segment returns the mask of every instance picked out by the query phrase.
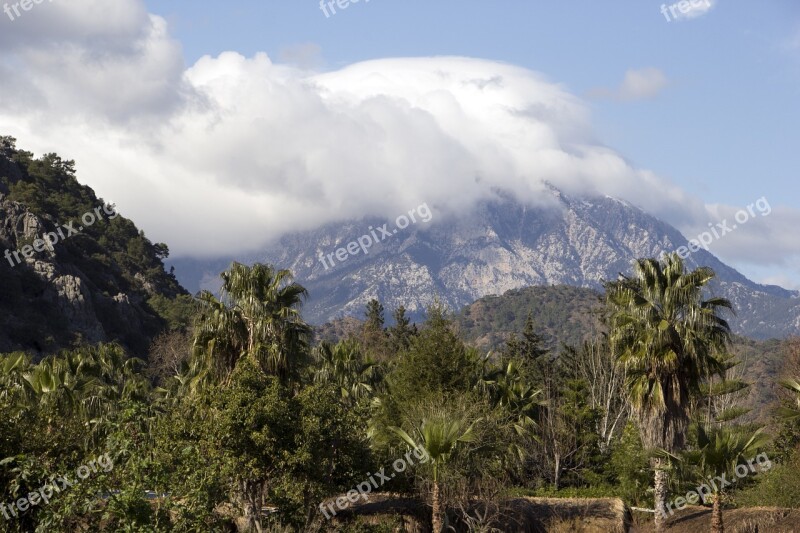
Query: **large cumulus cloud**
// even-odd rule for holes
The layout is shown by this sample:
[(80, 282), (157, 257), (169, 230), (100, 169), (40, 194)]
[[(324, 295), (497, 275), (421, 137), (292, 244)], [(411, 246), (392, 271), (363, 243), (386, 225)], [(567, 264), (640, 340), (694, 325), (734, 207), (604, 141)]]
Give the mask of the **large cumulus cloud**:
[[(539, 73), (500, 62), (458, 57), (400, 58), (368, 61), (324, 74), (274, 62), (263, 52), (248, 58), (231, 51), (187, 65), (163, 18), (148, 14), (139, 1), (76, 0), (43, 4), (0, 30), (0, 123), (3, 132), (17, 136), (22, 146), (39, 152), (54, 151), (77, 160), (80, 178), (143, 227), (153, 239), (170, 243), (174, 255), (212, 256), (256, 250), (284, 232), (311, 228), (330, 221), (370, 214), (393, 216), (425, 201), (443, 214), (467, 212), (473, 203), (505, 189), (515, 192), (524, 202), (546, 202), (545, 180), (571, 193), (608, 194), (626, 199), (693, 235), (718, 215), (714, 209), (651, 172), (634, 167), (593, 135), (587, 104)], [(753, 258), (738, 244), (763, 247), (762, 264), (798, 252), (797, 237), (784, 237), (767, 247), (763, 245), (764, 224), (742, 226), (719, 245), (724, 259)], [(777, 208), (769, 219), (775, 225), (796, 220), (796, 211)]]

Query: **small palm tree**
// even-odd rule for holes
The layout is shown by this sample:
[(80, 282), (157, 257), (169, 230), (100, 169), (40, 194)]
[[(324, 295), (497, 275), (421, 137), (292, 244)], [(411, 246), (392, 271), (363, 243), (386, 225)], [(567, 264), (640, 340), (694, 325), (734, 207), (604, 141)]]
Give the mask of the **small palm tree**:
[(0, 400), (6, 401), (15, 408), (16, 413), (21, 413), (28, 407), (33, 396), (32, 391), (23, 377), (29, 370), (30, 363), (27, 355), (21, 352), (17, 352), (6, 355), (0, 355)]
[(425, 449), (431, 465), (433, 478), (432, 511), (432, 529), (435, 533), (439, 533), (443, 526), (443, 513), (440, 500), (440, 470), (456, 456), (465, 443), (474, 443), (476, 439), (474, 428), (480, 419), (470, 423), (465, 418), (454, 418), (446, 413), (441, 412), (432, 417), (424, 419), (414, 431), (416, 439), (400, 428), (392, 426), (388, 428), (414, 449)]
[(353, 403), (374, 395), (383, 378), (381, 366), (376, 362), (363, 355), (357, 341), (350, 340), (340, 342), (333, 346), (329, 343), (323, 342), (315, 349), (315, 355), (319, 363), (319, 367), (314, 376), (314, 381), (336, 385), (339, 389), (343, 398)]
[[(93, 396), (100, 383), (97, 375), (91, 371), (91, 359), (78, 352), (67, 352), (60, 356), (52, 356), (45, 359), (24, 374), (24, 378), (30, 391), (36, 396), (38, 405), (52, 407), (57, 412), (75, 412), (79, 419), (85, 419), (91, 416), (94, 405)], [(53, 429), (49, 422), (48, 428)]]
[[(746, 460), (753, 458), (759, 449), (766, 445), (768, 438), (760, 429), (751, 434), (746, 434), (731, 428), (720, 428), (707, 430), (698, 426), (697, 449), (683, 453), (681, 460), (695, 469), (700, 479), (705, 480), (725, 475), (732, 476), (738, 466), (746, 464)], [(724, 527), (722, 514), (721, 501), (724, 494), (724, 488), (721, 483), (712, 483), (709, 488), (711, 488), (712, 508), (711, 533), (724, 533)]]
[(777, 411), (778, 416), (783, 419), (789, 421), (795, 421), (800, 420), (800, 380), (796, 379), (787, 379), (779, 382), (781, 386), (795, 394), (794, 407), (783, 406), (779, 407)]
[[(607, 284), (607, 301), (611, 310), (611, 343), (618, 362), (627, 371), (629, 398), (645, 447), (675, 452), (683, 448), (689, 423), (691, 399), (699, 394), (701, 384), (711, 376), (725, 371), (717, 356), (730, 341), (731, 332), (728, 323), (719, 315), (723, 309), (732, 310), (731, 302), (721, 298), (703, 299), (703, 289), (716, 276), (712, 270), (703, 266), (687, 273), (680, 256), (674, 254), (661, 261), (654, 259), (638, 259), (634, 265), (634, 277)], [(654, 458), (655, 509), (664, 509), (667, 492), (667, 474), (659, 459)], [(655, 527), (658, 532), (664, 529), (664, 517), (656, 511)]]

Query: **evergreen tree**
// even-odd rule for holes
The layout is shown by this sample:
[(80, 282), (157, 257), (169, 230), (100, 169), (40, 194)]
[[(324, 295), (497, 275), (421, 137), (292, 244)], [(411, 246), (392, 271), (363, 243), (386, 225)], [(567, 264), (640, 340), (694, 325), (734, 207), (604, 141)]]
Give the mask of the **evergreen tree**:
[(366, 322), (364, 326), (366, 329), (379, 330), (383, 330), (385, 321), (384, 316), (384, 306), (376, 299), (372, 299), (368, 302), (365, 314), (366, 318)]
[(406, 308), (402, 305), (397, 308), (393, 314), (395, 322), (395, 326), (389, 328), (390, 346), (393, 352), (396, 353), (407, 350), (411, 344), (412, 338), (418, 334), (416, 324), (409, 326), (410, 320), (406, 315)]
[(380, 362), (390, 359), (391, 355), (388, 334), (384, 327), (385, 320), (384, 315), (384, 306), (376, 299), (372, 299), (367, 303), (365, 315), (366, 320), (361, 329), (361, 341), (365, 355)]
[(522, 335), (522, 338), (519, 344), (520, 356), (527, 360), (535, 361), (549, 352), (544, 346), (544, 341), (534, 330), (534, 325), (531, 313), (529, 312)]

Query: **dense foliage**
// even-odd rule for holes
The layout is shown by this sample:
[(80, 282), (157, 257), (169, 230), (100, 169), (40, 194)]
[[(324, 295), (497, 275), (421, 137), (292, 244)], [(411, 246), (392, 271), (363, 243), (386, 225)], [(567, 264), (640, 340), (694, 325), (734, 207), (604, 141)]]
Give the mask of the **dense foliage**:
[[(342, 509), (358, 504), (344, 496), (383, 471), (387, 477), (370, 491), (405, 495), (425, 506), (425, 520), (438, 529), (486, 530), (514, 510), (503, 502), (516, 495), (617, 496), (630, 505), (652, 507), (654, 460), (674, 494), (710, 475), (729, 470), (763, 449), (774, 456), (776, 467), (716, 497), (721, 524), (722, 503), (760, 502), (758, 489), (775, 495), (786, 484), (781, 503), (796, 506), (798, 491), (790, 473), (797, 460), (800, 386), (786, 378), (783, 408), (775, 414), (776, 441), (771, 446), (732, 413), (741, 389), (718, 310), (692, 288), (712, 274), (706, 270), (690, 272), (671, 262), (643, 262), (641, 278), (620, 281), (597, 320), (598, 333), (573, 346), (552, 347), (540, 332), (532, 309), (497, 351), (483, 352), (463, 341), (448, 310), (432, 305), (423, 324), (410, 326), (402, 309), (393, 310), (394, 324), (387, 327), (382, 304), (370, 301), (361, 328), (344, 341), (314, 344), (300, 309), (306, 292), (287, 272), (267, 265), (233, 265), (223, 276), (222, 295), (201, 294), (192, 305), (191, 327), (185, 312), (172, 315), (174, 329), (161, 335), (151, 346), (149, 362), (130, 357), (119, 344), (84, 346), (35, 362), (21, 352), (0, 356), (0, 499), (9, 518), (0, 518), (9, 531), (266, 531), (383, 531)], [(109, 465), (29, 508), (24, 501), (55, 476), (70, 475), (107, 454)], [(687, 438), (676, 442), (673, 432), (659, 429), (652, 415), (669, 406)], [(674, 293), (657, 288), (659, 275), (687, 288), (682, 300), (663, 300)], [(677, 367), (686, 383), (679, 385), (663, 376)], [(672, 366), (675, 356), (698, 360)], [(694, 306), (709, 313), (698, 322)], [(637, 295), (654, 289), (646, 303)]]

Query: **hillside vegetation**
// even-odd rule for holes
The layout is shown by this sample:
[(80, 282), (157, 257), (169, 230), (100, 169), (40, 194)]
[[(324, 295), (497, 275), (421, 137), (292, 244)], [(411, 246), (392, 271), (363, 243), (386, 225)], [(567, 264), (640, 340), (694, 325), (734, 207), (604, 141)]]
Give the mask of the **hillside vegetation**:
[[(165, 272), (163, 262), (170, 252), (165, 244), (153, 243), (130, 220), (120, 216), (88, 187), (76, 180), (74, 162), (50, 153), (36, 159), (31, 152), (17, 149), (13, 137), (0, 137), (0, 255), (21, 250), (35, 243), (45, 232), (61, 232), (64, 236), (51, 250), (35, 251), (32, 257), (18, 264), (7, 256), (0, 259), (0, 351), (24, 350), (39, 356), (87, 342), (116, 341), (140, 355), (145, 355), (152, 339), (162, 330), (187, 325), (191, 298), (179, 284), (172, 273)], [(84, 213), (91, 213), (99, 220), (85, 227), (82, 220)], [(72, 236), (64, 226), (71, 224), (73, 229), (84, 228)]]

